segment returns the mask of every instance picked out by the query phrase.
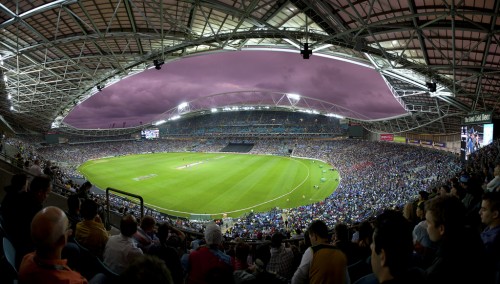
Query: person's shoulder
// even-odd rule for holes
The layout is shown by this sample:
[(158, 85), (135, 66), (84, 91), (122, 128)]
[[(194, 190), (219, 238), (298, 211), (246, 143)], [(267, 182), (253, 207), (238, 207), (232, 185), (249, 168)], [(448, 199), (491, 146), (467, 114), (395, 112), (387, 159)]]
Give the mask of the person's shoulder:
[(314, 253), (315, 253), (321, 250), (326, 249), (334, 251), (336, 250), (340, 251), (340, 249), (333, 245), (327, 244), (321, 244), (313, 246), (310, 247), (313, 252)]

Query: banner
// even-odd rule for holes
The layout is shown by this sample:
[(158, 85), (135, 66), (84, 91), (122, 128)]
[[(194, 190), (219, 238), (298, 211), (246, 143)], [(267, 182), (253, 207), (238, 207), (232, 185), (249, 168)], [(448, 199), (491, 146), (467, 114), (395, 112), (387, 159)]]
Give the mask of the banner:
[(422, 140), (420, 141), (421, 145), (426, 145), (431, 146), (433, 145), (433, 141), (429, 140)]
[(380, 141), (394, 141), (394, 134), (380, 134)]
[(394, 142), (402, 143), (406, 143), (406, 137), (400, 136), (394, 136)]
[(442, 148), (446, 147), (446, 143), (442, 142), (434, 142), (434, 146), (437, 147), (444, 147)]
[(420, 140), (414, 139), (408, 139), (408, 143), (413, 144), (420, 144)]
[(472, 114), (465, 116), (463, 121), (465, 125), (466, 124), (482, 124), (491, 123), (492, 121), (492, 113), (490, 112), (488, 113), (482, 113)]

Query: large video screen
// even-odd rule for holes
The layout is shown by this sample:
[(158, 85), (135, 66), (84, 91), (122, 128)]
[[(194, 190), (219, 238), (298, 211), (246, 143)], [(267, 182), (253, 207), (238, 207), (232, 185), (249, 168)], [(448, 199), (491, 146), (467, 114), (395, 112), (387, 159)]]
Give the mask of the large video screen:
[(469, 155), (485, 146), (490, 145), (493, 141), (493, 124), (478, 124), (476, 125), (467, 125), (461, 127), (461, 138), (462, 142), (465, 142), (465, 159), (468, 160)]
[(159, 137), (159, 129), (145, 129), (141, 131), (141, 138), (144, 139), (158, 139)]

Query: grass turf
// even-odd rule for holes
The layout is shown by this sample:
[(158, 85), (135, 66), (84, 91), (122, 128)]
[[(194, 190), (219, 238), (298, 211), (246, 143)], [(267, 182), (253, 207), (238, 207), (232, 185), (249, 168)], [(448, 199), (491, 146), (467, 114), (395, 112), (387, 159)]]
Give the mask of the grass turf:
[(190, 217), (194, 214), (209, 214), (211, 218), (220, 218), (224, 212), (230, 217), (237, 217), (252, 210), (256, 212), (266, 211), (275, 207), (290, 208), (321, 201), (332, 193), (338, 186), (339, 175), (337, 171), (331, 171), (331, 166), (322, 162), (304, 159), (262, 155), (233, 154), (223, 153), (156, 153), (107, 158), (88, 161), (79, 167), (79, 171), (96, 186), (102, 189), (110, 187), (142, 196), (147, 205), (167, 214), (184, 217)]

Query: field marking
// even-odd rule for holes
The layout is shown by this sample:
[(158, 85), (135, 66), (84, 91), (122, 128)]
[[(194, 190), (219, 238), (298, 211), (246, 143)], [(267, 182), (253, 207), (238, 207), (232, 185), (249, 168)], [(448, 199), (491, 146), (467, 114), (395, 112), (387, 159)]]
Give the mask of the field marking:
[(143, 203), (154, 208), (161, 209), (166, 211), (184, 214), (194, 215), (215, 215), (228, 214), (235, 213), (243, 211), (247, 211), (254, 208), (274, 201), (284, 197), (291, 194), (292, 193), (305, 183), (308, 179), (310, 175), (310, 171), (308, 166), (300, 159), (295, 158), (294, 160), (299, 162), (304, 165), (307, 169), (307, 175), (305, 179), (298, 185), (290, 191), (275, 198), (266, 201), (246, 208), (229, 211), (218, 213), (200, 213), (188, 212), (170, 209), (168, 209), (151, 204), (145, 202)]
[(202, 164), (211, 160), (216, 160), (224, 158), (226, 156), (220, 156), (213, 158), (209, 158), (201, 161), (188, 164), (184, 165), (185, 166), (180, 166), (174, 169), (182, 170), (180, 169), (184, 169), (201, 164)]
[(157, 174), (149, 174), (149, 175), (137, 177), (138, 178), (132, 178), (132, 180), (136, 181), (140, 181), (152, 178), (157, 176)]
[(197, 162), (193, 163), (178, 167), (176, 169), (180, 170), (183, 169), (194, 166), (204, 163), (201, 160), (201, 162)]

